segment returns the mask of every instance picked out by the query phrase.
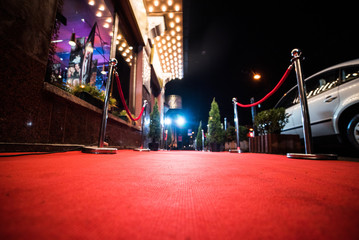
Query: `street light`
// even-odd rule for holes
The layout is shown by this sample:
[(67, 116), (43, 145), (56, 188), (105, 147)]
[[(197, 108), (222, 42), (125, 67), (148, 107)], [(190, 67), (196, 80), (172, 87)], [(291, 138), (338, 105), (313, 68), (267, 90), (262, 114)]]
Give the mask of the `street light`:
[(254, 73), (253, 76), (254, 81), (255, 80), (259, 80), (261, 77), (262, 76), (258, 73)]
[(172, 121), (172, 119), (170, 118), (165, 118), (165, 125), (171, 125)]
[(181, 116), (178, 116), (177, 120), (176, 118), (176, 124), (180, 127), (182, 127), (185, 123), (185, 118)]

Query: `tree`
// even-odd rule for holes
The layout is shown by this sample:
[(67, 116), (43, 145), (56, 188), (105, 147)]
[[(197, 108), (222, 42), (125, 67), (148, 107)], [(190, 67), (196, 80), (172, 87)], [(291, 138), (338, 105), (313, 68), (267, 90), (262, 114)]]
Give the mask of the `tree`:
[(209, 118), (208, 123), (209, 127), (208, 132), (208, 139), (209, 143), (214, 144), (219, 144), (223, 143), (224, 139), (224, 132), (222, 128), (220, 113), (218, 105), (214, 97), (213, 100), (211, 104), (211, 109), (209, 113)]
[(152, 113), (150, 115), (150, 126), (149, 137), (152, 138), (152, 142), (156, 142), (157, 143), (160, 141), (161, 133), (160, 114), (158, 108), (158, 103), (156, 98)]
[(200, 121), (196, 138), (197, 149), (200, 150), (202, 147), (202, 121)]

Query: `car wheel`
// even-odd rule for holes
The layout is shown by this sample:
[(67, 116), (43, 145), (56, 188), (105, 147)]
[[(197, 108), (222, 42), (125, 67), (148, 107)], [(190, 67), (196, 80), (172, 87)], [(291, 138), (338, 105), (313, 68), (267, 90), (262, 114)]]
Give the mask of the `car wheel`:
[(356, 150), (359, 150), (359, 114), (357, 114), (350, 120), (348, 125), (347, 128), (347, 137), (350, 143), (354, 146)]

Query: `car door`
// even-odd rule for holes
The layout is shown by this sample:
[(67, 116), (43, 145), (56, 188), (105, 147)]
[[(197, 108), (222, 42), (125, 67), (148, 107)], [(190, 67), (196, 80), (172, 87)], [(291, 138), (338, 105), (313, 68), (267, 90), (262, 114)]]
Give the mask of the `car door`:
[[(309, 113), (310, 117), (312, 134), (313, 137), (331, 135), (335, 134), (333, 124), (333, 115), (335, 111), (339, 104), (339, 94), (338, 90), (339, 78), (339, 72), (336, 68), (336, 70), (329, 71), (315, 76), (305, 81), (306, 91), (307, 96)], [(301, 114), (300, 104), (297, 104), (293, 110), (293, 114), (294, 124), (297, 128), (297, 134), (303, 137), (302, 123)]]
[(286, 110), (286, 115), (287, 113), (289, 117), (288, 119), (288, 123), (286, 124), (282, 130), (281, 134), (296, 134), (296, 129), (294, 128), (293, 111), (293, 106), (297, 104), (298, 102), (298, 94), (297, 89), (298, 88), (294, 87), (284, 95), (276, 105), (275, 108), (284, 107)]

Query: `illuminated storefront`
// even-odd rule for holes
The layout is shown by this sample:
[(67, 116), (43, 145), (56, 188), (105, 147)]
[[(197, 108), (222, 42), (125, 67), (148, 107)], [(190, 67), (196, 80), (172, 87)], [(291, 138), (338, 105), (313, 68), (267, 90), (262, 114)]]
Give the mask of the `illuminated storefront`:
[[(150, 102), (146, 117), (148, 118), (155, 99), (157, 99), (162, 111), (164, 102), (164, 86), (170, 80), (183, 78), (183, 27), (182, 0), (168, 0), (164, 1), (154, 0), (52, 0), (37, 12), (32, 9), (42, 4), (41, 0), (34, 0), (31, 6), (18, 4), (17, 8), (31, 9), (28, 22), (40, 16), (42, 26), (54, 26), (52, 28), (46, 27), (45, 31), (40, 29), (41, 25), (27, 24), (28, 32), (43, 31), (52, 37), (48, 43), (50, 51), (46, 68), (42, 67), (46, 56), (42, 55), (42, 62), (39, 66), (45, 76), (42, 89), (36, 89), (38, 97), (40, 92), (45, 94), (39, 98), (36, 106), (22, 108), (35, 113), (30, 114), (24, 113), (24, 121), (33, 123), (22, 130), (25, 135), (30, 131), (42, 132), (27, 142), (72, 143), (91, 144), (98, 132), (95, 126), (97, 122), (91, 113), (95, 111), (97, 116), (101, 109), (99, 105), (77, 93), (87, 91), (92, 97), (101, 99), (108, 75), (108, 63), (110, 58), (116, 58), (119, 63), (117, 68), (120, 78), (126, 101), (133, 115), (139, 115), (144, 99)], [(142, 127), (141, 120), (136, 123), (127, 120), (123, 113), (123, 107), (117, 91), (116, 82), (114, 80), (111, 92), (112, 99), (110, 113), (110, 121), (121, 124), (121, 128), (127, 133), (133, 132), (138, 137)], [(114, 137), (109, 136), (110, 144), (122, 146), (133, 146), (135, 142), (139, 145), (138, 139), (129, 144), (123, 136), (119, 141)], [(47, 130), (43, 133), (40, 125), (41, 119), (48, 119), (50, 123)], [(76, 130), (77, 124), (72, 119), (78, 109), (76, 114), (79, 119), (85, 118)], [(17, 142), (16, 138), (10, 134), (1, 141)], [(81, 138), (81, 133), (85, 135), (89, 131), (93, 132), (89, 138)], [(10, 120), (5, 119), (4, 128), (13, 124)], [(44, 48), (43, 42), (47, 37), (38, 40)], [(9, 40), (10, 44), (21, 44), (14, 41)], [(34, 82), (39, 82), (39, 77), (35, 76)], [(28, 54), (30, 60), (37, 58)], [(8, 98), (16, 98), (16, 93)], [(110, 122), (109, 133), (113, 129)], [(147, 118), (143, 127), (147, 127)], [(11, 57), (11, 50), (6, 56)], [(72, 134), (70, 141), (67, 135)], [(54, 22), (48, 23), (51, 18)], [(89, 129), (89, 124), (94, 126)], [(25, 51), (31, 51), (28, 47)], [(30, 75), (35, 73), (28, 71)], [(13, 13), (9, 8), (8, 12)]]

